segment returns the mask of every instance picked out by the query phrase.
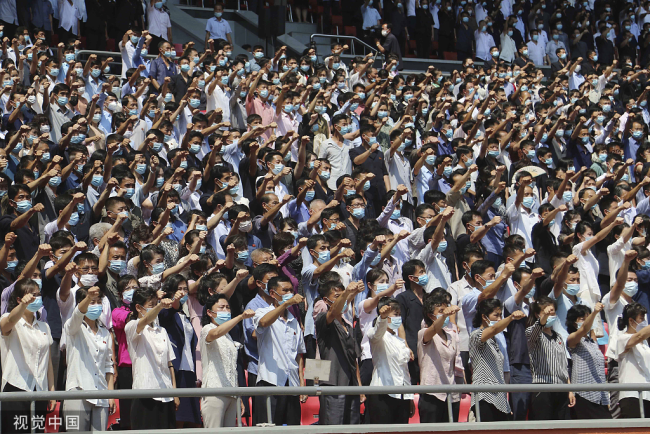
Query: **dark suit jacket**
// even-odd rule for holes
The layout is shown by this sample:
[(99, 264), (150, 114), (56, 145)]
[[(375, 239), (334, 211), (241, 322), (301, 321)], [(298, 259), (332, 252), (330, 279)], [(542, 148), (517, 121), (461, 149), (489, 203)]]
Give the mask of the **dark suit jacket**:
[[(185, 315), (183, 313), (172, 308), (161, 310), (158, 317), (161, 326), (165, 328), (171, 341), (175, 356), (175, 358), (172, 363), (175, 370), (179, 370), (184, 347), (186, 343), (183, 325), (180, 315)], [(198, 341), (197, 337), (194, 331), (193, 331), (190, 345), (194, 367), (196, 366), (196, 349)], [(189, 318), (186, 319), (189, 323)]]

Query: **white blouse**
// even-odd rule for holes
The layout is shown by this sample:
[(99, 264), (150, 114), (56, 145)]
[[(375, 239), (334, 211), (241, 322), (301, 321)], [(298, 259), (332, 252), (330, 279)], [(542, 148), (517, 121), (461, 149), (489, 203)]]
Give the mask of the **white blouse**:
[[(171, 361), (176, 358), (172, 348), (171, 342), (165, 329), (161, 327), (155, 321), (153, 326), (147, 325), (138, 335), (137, 330), (138, 319), (127, 322), (125, 329), (129, 355), (131, 359), (133, 379), (132, 389), (169, 389), (173, 387), (169, 366)], [(173, 397), (152, 398), (163, 402), (171, 402)]]
[[(0, 333), (0, 354), (2, 370), (2, 390), (7, 383), (19, 389), (27, 391), (48, 391), (47, 377), (50, 359), (50, 346), (53, 342), (50, 329), (47, 323), (34, 319), (32, 324), (27, 323), (23, 317), (16, 324), (10, 333), (6, 336)], [(6, 317), (9, 313), (1, 316)]]
[[(84, 321), (84, 315), (76, 306), (71, 316), (64, 326), (64, 334), (67, 342), (66, 351), (67, 368), (66, 379), (66, 390), (76, 389), (89, 390), (107, 390), (108, 386), (106, 379), (106, 373), (113, 373), (112, 354), (113, 344), (111, 334), (105, 326), (98, 323), (98, 330), (96, 334)], [(99, 407), (108, 407), (108, 399), (87, 399), (86, 401)]]
[[(374, 367), (370, 386), (407, 386), (411, 385), (408, 363), (410, 359), (410, 350), (406, 342), (396, 335), (387, 332), (388, 321), (379, 317), (374, 326), (367, 332), (370, 345)], [(399, 399), (414, 399), (414, 394), (392, 395), (388, 396)]]
[[(615, 356), (619, 364), (619, 383), (646, 383), (650, 382), (650, 369), (648, 362), (650, 359), (650, 348), (645, 340), (626, 351), (625, 349), (630, 339), (633, 335), (625, 332), (620, 332), (617, 337), (616, 342), (616, 352)], [(637, 391), (619, 391), (619, 399), (631, 397), (638, 398), (639, 396)], [(644, 391), (641, 395), (643, 400), (650, 401), (650, 391)]]
[(231, 337), (227, 334), (211, 342), (207, 342), (206, 338), (209, 332), (218, 327), (212, 323), (202, 327), (200, 341), (203, 375), (202, 387), (208, 388), (229, 387), (238, 387), (237, 366), (237, 358), (239, 347), (242, 345), (233, 341)]

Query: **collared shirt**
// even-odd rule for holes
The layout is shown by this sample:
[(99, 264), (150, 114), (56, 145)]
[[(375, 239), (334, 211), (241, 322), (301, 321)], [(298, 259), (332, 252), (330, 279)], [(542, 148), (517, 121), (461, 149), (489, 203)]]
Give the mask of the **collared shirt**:
[(78, 22), (83, 18), (81, 13), (74, 3), (65, 0), (61, 2), (60, 18), (59, 27), (75, 35), (78, 35)]
[(556, 41), (552, 39), (547, 43), (546, 48), (546, 53), (551, 63), (559, 61), (557, 56), (556, 51), (559, 48), (564, 48), (567, 52), (569, 51), (565, 45), (562, 41)]
[(118, 47), (121, 53), (122, 61), (122, 79), (126, 79), (126, 71), (131, 68), (136, 67), (133, 63), (133, 55), (136, 49), (129, 39), (125, 45), (122, 40), (118, 43)]
[[(461, 306), (461, 301), (463, 297), (474, 289), (472, 285), (468, 282), (465, 277), (452, 283), (447, 290), (451, 294), (452, 298), (451, 304), (457, 306)], [(463, 310), (462, 309), (457, 313), (456, 322), (458, 327), (459, 343), (460, 351), (469, 351), (469, 334)]]
[(424, 203), (424, 193), (430, 189), (429, 184), (434, 175), (426, 166), (422, 165), (419, 172), (415, 178), (415, 186), (418, 203)]
[(538, 319), (534, 325), (526, 329), (526, 333), (530, 357), (533, 384), (563, 384), (567, 383), (568, 377), (568, 366), (565, 345), (565, 341), (559, 334), (552, 330), (550, 335), (543, 332), (543, 328)]
[(476, 44), (476, 57), (483, 60), (488, 61), (492, 59), (490, 49), (496, 45), (493, 38), (489, 33), (485, 32), (476, 32), (475, 36)]
[(351, 143), (345, 139), (341, 147), (331, 137), (321, 143), (319, 155), (319, 158), (327, 159), (331, 165), (331, 175), (327, 182), (328, 187), (333, 190), (337, 190), (336, 181), (341, 175), (350, 175), (352, 172), (352, 161), (350, 155)]
[(178, 68), (174, 63), (170, 61), (169, 67), (165, 62), (161, 56), (151, 61), (150, 72), (150, 78), (156, 80), (161, 87), (166, 77), (172, 77), (178, 74)]
[(52, 102), (54, 103), (48, 105), (47, 114), (50, 122), (51, 130), (52, 142), (58, 143), (61, 139), (61, 129), (62, 125), (70, 121), (74, 115), (74, 113), (66, 107), (62, 109), (57, 102)]
[(147, 7), (148, 17), (148, 29), (151, 34), (159, 37), (167, 41), (167, 29), (171, 27), (171, 23), (170, 19), (169, 14), (165, 12), (154, 7)]
[(407, 201), (413, 205), (413, 200), (412, 183), (413, 179), (411, 167), (409, 160), (404, 155), (404, 154), (397, 151), (391, 156), (390, 148), (384, 152), (384, 158), (387, 168), (391, 189), (395, 189), (401, 184), (406, 186), (408, 190), (407, 193)]
[[(27, 323), (22, 316), (8, 335), (0, 334), (0, 354), (2, 365), (2, 390), (8, 383), (17, 388), (26, 391), (48, 391), (48, 381), (47, 377), (50, 360), (50, 346), (53, 342), (49, 327), (47, 323), (34, 319), (32, 324)], [(11, 313), (5, 313), (2, 318), (7, 316)]]
[(295, 220), (297, 224), (308, 221), (311, 216), (309, 213), (309, 209), (306, 201), (301, 202), (300, 206), (297, 206), (297, 202), (296, 199), (292, 199), (287, 205), (287, 209), (289, 216)]
[[(105, 326), (99, 322), (96, 323), (98, 329), (96, 334), (84, 320), (85, 314), (81, 312), (77, 306), (74, 310), (71, 317), (64, 325), (64, 336), (66, 336), (66, 357), (67, 365), (66, 390), (78, 389), (85, 390), (107, 390), (108, 386), (106, 379), (106, 374), (113, 373), (112, 351), (113, 345), (111, 334)], [(87, 402), (100, 407), (108, 407), (108, 399), (86, 399)]]
[(544, 43), (538, 40), (538, 42), (530, 41), (527, 43), (528, 53), (529, 58), (533, 61), (536, 66), (544, 66), (544, 58), (546, 55), (546, 47)]
[[(258, 354), (257, 339), (253, 338), (252, 335), (255, 330), (255, 327), (252, 318), (243, 319), (243, 327), (245, 332), (244, 336), (245, 340), (245, 351), (248, 357), (248, 365), (247, 370), (251, 373), (257, 375), (258, 371)], [(245, 310), (250, 309), (254, 311), (269, 307), (269, 304), (258, 294), (246, 305)]]
[[(275, 116), (275, 109), (268, 101), (264, 101), (260, 98), (255, 97), (251, 98), (249, 97), (246, 101), (246, 110), (248, 114), (256, 114), (262, 116), (262, 125), (269, 125), (273, 120)], [(270, 136), (270, 131), (266, 131), (266, 132), (262, 134), (263, 139), (268, 139)]]
[[(424, 343), (423, 340), (426, 329), (424, 328), (418, 332), (418, 360), (420, 367), (420, 385), (436, 385), (455, 384), (455, 376), (458, 376), (456, 359), (460, 357), (459, 338), (458, 334), (453, 326), (442, 328), (447, 339), (443, 339), (439, 334), (435, 334), (430, 342)], [(444, 402), (447, 398), (447, 393), (434, 393), (429, 394)], [(452, 402), (460, 402), (460, 394), (452, 394)], [(462, 361), (459, 368), (462, 372)]]
[(425, 265), (429, 278), (429, 282), (426, 288), (428, 292), (438, 287), (448, 288), (452, 281), (448, 266), (445, 259), (440, 252), (436, 251), (434, 253), (431, 243), (427, 243), (420, 253), (417, 255), (416, 259), (421, 260)]
[(307, 304), (307, 310), (304, 327), (304, 332), (306, 336), (315, 335), (315, 327), (313, 317), (313, 311), (315, 299), (318, 297), (318, 283), (317, 278), (314, 278), (314, 272), (317, 268), (318, 264), (310, 263), (303, 266), (301, 274), (302, 284), (306, 302)]
[(210, 39), (216, 40), (219, 39), (227, 40), (226, 35), (232, 33), (231, 28), (229, 24), (225, 19), (213, 17), (208, 19), (206, 25), (206, 32), (210, 32)]
[(527, 211), (521, 204), (518, 208), (514, 203), (507, 208), (506, 216), (510, 224), (511, 234), (517, 234), (522, 236), (526, 242), (526, 248), (533, 248), (533, 243), (531, 237), (533, 227), (540, 221), (540, 216), (536, 213), (532, 211)]
[[(605, 376), (605, 363), (597, 342), (591, 339), (591, 337), (584, 336), (574, 348), (569, 348), (572, 358), (573, 363), (571, 373), (571, 384), (600, 384), (607, 383)], [(593, 403), (601, 405), (610, 405), (609, 392), (603, 391), (577, 391), (576, 394)]]
[[(172, 389), (171, 373), (169, 367), (175, 356), (167, 331), (155, 321), (150, 325), (146, 325), (140, 333), (137, 332), (138, 319), (128, 321), (125, 327), (129, 353), (132, 361), (133, 373), (133, 380), (132, 389)], [(172, 402), (172, 397), (152, 398), (162, 402)]]
[(417, 338), (418, 332), (421, 328), (423, 317), (423, 308), (422, 303), (413, 291), (414, 290), (407, 289), (396, 297), (396, 298), (400, 305), (401, 314), (405, 331), (406, 339), (410, 349), (414, 352), (414, 355), (417, 354)]
[[(4, 22), (12, 24), (19, 25), (19, 23), (16, 6), (16, 0), (4, 0), (0, 2), (0, 20), (4, 21)], [(12, 37), (14, 35), (7, 35)]]
[[(505, 378), (503, 372), (499, 367), (503, 366), (505, 354), (500, 349), (494, 337), (482, 343), (481, 338), (484, 328), (479, 328), (470, 333), (470, 342), (469, 349), (473, 367), (472, 378), (472, 384), (505, 384)], [(485, 392), (472, 395), (472, 405), (476, 405), (477, 402), (483, 400), (493, 405), (503, 413), (509, 414), (511, 410), (507, 398), (507, 393), (503, 392), (494, 393), (492, 392)]]
[(300, 387), (297, 356), (306, 352), (301, 326), (291, 313), (287, 311), (287, 319), (281, 317), (267, 327), (262, 327), (259, 323), (264, 316), (275, 309), (275, 305), (256, 310), (253, 322), (257, 336), (258, 352), (259, 356), (258, 381), (265, 381), (277, 386), (284, 386), (288, 383), (292, 387)]
[(361, 4), (361, 10), (363, 21), (362, 29), (365, 30), (378, 25), (379, 20), (381, 20), (381, 16), (375, 8)]
[[(478, 289), (472, 287), (472, 290), (461, 299), (461, 308), (463, 312), (468, 333), (470, 336), (470, 352), (471, 350), (471, 335), (475, 330), (472, 324), (473, 320), (477, 313), (478, 298), (481, 293)], [(502, 354), (503, 362), (503, 372), (510, 372), (510, 363), (509, 361), (507, 344), (504, 333), (503, 331), (494, 337), (499, 349)]]
[[(371, 349), (374, 368), (371, 381), (369, 386), (411, 386), (411, 381), (408, 366), (411, 351), (405, 341), (395, 334), (387, 332), (388, 324), (388, 320), (380, 317), (377, 320), (374, 326), (368, 330), (368, 337)], [(398, 399), (414, 399), (414, 394), (390, 394), (389, 396)]]

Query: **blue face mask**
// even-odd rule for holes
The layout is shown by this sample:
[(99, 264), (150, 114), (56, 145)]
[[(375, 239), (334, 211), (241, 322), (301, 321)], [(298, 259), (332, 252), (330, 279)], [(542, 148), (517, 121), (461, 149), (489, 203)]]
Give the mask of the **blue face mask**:
[(400, 218), (401, 216), (401, 211), (400, 209), (395, 209), (392, 213), (391, 215), (391, 219), (396, 220)]
[(241, 262), (246, 262), (249, 258), (250, 254), (248, 250), (247, 250), (237, 253), (237, 259)]
[(86, 317), (91, 320), (96, 320), (101, 316), (102, 312), (102, 305), (100, 304), (96, 304), (88, 307), (87, 311), (85, 314)]
[(452, 174), (453, 170), (451, 166), (448, 166), (443, 169), (443, 175), (446, 177), (450, 177)]
[(556, 321), (557, 317), (558, 316), (548, 316), (546, 320), (545, 328), (551, 328)]
[(111, 260), (110, 263), (109, 268), (112, 272), (116, 273), (120, 273), (124, 270), (126, 269), (126, 261), (124, 260)]
[(573, 196), (572, 192), (570, 191), (565, 191), (563, 194), (563, 199), (568, 202), (572, 200)]
[(363, 219), (365, 216), (365, 208), (356, 208), (352, 211), (352, 215), (358, 219)]
[(32, 204), (30, 200), (22, 200), (24, 201), (20, 201), (16, 202), (16, 208), (17, 212), (21, 214), (26, 212), (30, 210), (32, 208)]
[(293, 294), (291, 293), (286, 294), (282, 295), (281, 301), (277, 302), (281, 305), (289, 301), (293, 296)]
[(71, 226), (76, 226), (79, 222), (79, 215), (77, 212), (73, 212), (75, 213), (72, 213), (69, 219), (68, 224)]
[(330, 259), (330, 252), (329, 250), (325, 250), (318, 253), (318, 262), (322, 264), (328, 262)]
[(448, 244), (446, 240), (444, 240), (440, 242), (437, 248), (437, 252), (444, 252), (446, 249)]
[(388, 323), (388, 327), (393, 330), (397, 330), (402, 324), (402, 318), (400, 317), (390, 317), (390, 322)]
[(522, 205), (527, 208), (531, 208), (533, 205), (535, 201), (535, 198), (533, 197), (525, 197), (522, 202)]
[(214, 320), (217, 325), (220, 325), (230, 320), (231, 320), (231, 313), (229, 312), (217, 312), (215, 317)]
[(580, 290), (580, 284), (567, 284), (566, 290), (567, 294), (574, 296), (577, 295)]
[(187, 294), (183, 296), (179, 299), (180, 304), (182, 304), (186, 303), (187, 299), (188, 299), (188, 295)]
[(419, 275), (417, 284), (423, 287), (424, 287), (428, 284), (429, 278), (428, 274), (424, 273), (426, 274)]
[(37, 296), (39, 297), (35, 297), (35, 300), (27, 306), (27, 310), (33, 313), (34, 312), (38, 311), (43, 305), (42, 296)]
[(364, 184), (363, 189), (365, 191), (369, 190), (371, 186), (370, 181), (366, 181)]
[(124, 195), (125, 198), (130, 199), (134, 194), (134, 188), (128, 188), (127, 187), (126, 192)]
[(156, 275), (161, 273), (165, 271), (165, 264), (163, 263), (160, 263), (152, 265), (152, 274)]
[(7, 261), (7, 265), (5, 269), (7, 271), (11, 273), (13, 272), (18, 264), (19, 261), (17, 260), (13, 261)]
[(130, 304), (132, 300), (135, 289), (131, 289), (123, 292), (122, 299), (123, 303), (126, 304)]

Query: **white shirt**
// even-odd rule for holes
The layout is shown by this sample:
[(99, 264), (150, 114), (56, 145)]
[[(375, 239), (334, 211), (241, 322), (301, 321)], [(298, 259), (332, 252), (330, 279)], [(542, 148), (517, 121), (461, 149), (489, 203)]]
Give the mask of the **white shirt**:
[[(378, 318), (374, 326), (368, 330), (368, 339), (370, 343), (374, 368), (371, 381), (369, 386), (410, 386), (411, 382), (408, 367), (408, 363), (410, 359), (410, 350), (405, 340), (401, 339), (397, 335), (387, 332), (388, 324), (388, 319)], [(399, 399), (414, 399), (414, 394), (390, 394), (389, 396)]]
[(167, 13), (150, 6), (147, 9), (149, 26), (148, 27), (149, 32), (153, 35), (158, 36), (166, 40), (167, 38), (167, 29), (171, 27), (171, 24), (169, 16)]
[(392, 189), (396, 189), (398, 185), (402, 184), (406, 186), (408, 190), (407, 192), (408, 202), (413, 203), (412, 183), (413, 179), (412, 172), (409, 160), (401, 153), (396, 151), (391, 158), (390, 148), (384, 152), (384, 159), (388, 172), (390, 184)]
[(589, 300), (592, 304), (598, 302), (601, 297), (601, 291), (598, 283), (599, 265), (590, 248), (585, 255), (580, 254), (584, 243), (580, 243), (573, 247), (573, 254), (577, 256), (578, 260), (576, 266), (580, 273), (580, 288), (579, 297)]
[[(222, 111), (223, 119), (230, 119), (230, 92), (226, 92), (218, 85), (216, 85), (213, 92), (210, 94), (206, 92), (206, 110), (211, 111), (220, 108)], [(238, 171), (238, 165), (237, 168)]]
[(118, 47), (121, 53), (122, 61), (122, 76), (121, 74), (122, 79), (126, 79), (126, 71), (134, 67), (132, 59), (133, 55), (135, 51), (135, 47), (130, 40), (124, 45), (121, 40), (118, 44)]
[[(650, 360), (650, 347), (648, 347), (647, 341), (643, 341), (626, 351), (625, 349), (629, 340), (633, 335), (628, 333), (621, 332), (618, 337), (616, 343), (616, 355), (619, 365), (619, 378), (618, 382), (622, 384), (627, 383), (639, 383), (641, 384), (650, 382), (650, 367), (647, 362)], [(639, 398), (638, 391), (631, 391), (619, 391), (619, 399), (628, 398)], [(641, 393), (641, 398), (645, 401), (650, 401), (650, 391), (645, 391)]]
[(331, 172), (330, 179), (326, 182), (331, 190), (337, 190), (336, 181), (341, 175), (350, 175), (352, 171), (352, 162), (350, 158), (349, 151), (352, 147), (350, 142), (344, 139), (343, 146), (340, 146), (331, 138), (322, 142), (320, 147), (319, 158), (325, 158), (331, 163)]
[(373, 320), (378, 316), (376, 308), (371, 310), (370, 313), (366, 313), (364, 307), (366, 303), (369, 303), (370, 299), (363, 299), (357, 306), (357, 315), (359, 319), (360, 328), (362, 333), (361, 350), (362, 350), (361, 361), (372, 358), (372, 356), (368, 332), (373, 326)]
[[(618, 329), (618, 318), (622, 317), (624, 309), (628, 303), (622, 293), (616, 303), (612, 304), (610, 298), (611, 293), (608, 293), (603, 297), (602, 302), (604, 306), (603, 312), (604, 311), (607, 322), (609, 325), (609, 345), (607, 349), (606, 356), (612, 358), (616, 358), (616, 341), (619, 334), (624, 332)], [(647, 321), (647, 314), (646, 319)]]
[(431, 243), (428, 242), (416, 258), (424, 263), (429, 277), (429, 281), (425, 289), (427, 294), (437, 287), (448, 288), (452, 281), (450, 272), (445, 259), (440, 252), (433, 251)]
[(475, 36), (476, 44), (476, 57), (483, 60), (488, 61), (491, 59), (490, 49), (496, 45), (493, 38), (489, 33), (485, 32), (476, 32)]
[(285, 386), (288, 380), (289, 386), (296, 387), (300, 386), (298, 368), (297, 355), (306, 353), (302, 329), (297, 320), (288, 311), (286, 321), (282, 316), (267, 328), (259, 325), (261, 319), (268, 313), (275, 309), (275, 305), (265, 308), (256, 310), (255, 316), (252, 320), (258, 339), (257, 339), (259, 359), (258, 372), (258, 381), (262, 380), (277, 386)]
[[(2, 370), (2, 390), (8, 383), (19, 389), (27, 391), (48, 391), (48, 381), (47, 376), (50, 360), (50, 346), (53, 342), (48, 324), (34, 319), (32, 324), (27, 323), (24, 318), (20, 319), (8, 335), (0, 334), (0, 354)], [(8, 316), (10, 312), (4, 314), (1, 318)]]
[(529, 212), (521, 205), (517, 208), (514, 202), (507, 208), (506, 215), (511, 227), (511, 233), (518, 234), (522, 236), (525, 239), (527, 248), (532, 248), (533, 246), (531, 235), (533, 226), (540, 221), (540, 216), (534, 212)]
[[(71, 318), (76, 305), (76, 292), (80, 287), (77, 285), (70, 290), (70, 293), (66, 301), (62, 301), (60, 297), (60, 287), (56, 293), (56, 299), (60, 311), (62, 324), (64, 324)], [(102, 300), (102, 313), (99, 319), (109, 330), (112, 328), (112, 309), (109, 301), (107, 297), (103, 295)], [(64, 349), (66, 345), (66, 339), (65, 334), (62, 334), (60, 341), (60, 348)]]
[[(171, 362), (175, 357), (171, 342), (165, 329), (159, 326), (154, 321), (153, 325), (147, 325), (138, 335), (137, 330), (138, 320), (131, 320), (126, 324), (125, 329), (129, 353), (132, 363), (133, 380), (132, 389), (172, 389), (171, 373), (169, 367)], [(154, 398), (152, 399), (163, 402), (169, 402), (174, 401), (172, 397)]]
[[(85, 315), (76, 307), (73, 312), (71, 318), (65, 323), (63, 332), (66, 336), (66, 359), (67, 363), (66, 380), (66, 391), (74, 389), (89, 390), (108, 390), (108, 385), (106, 379), (106, 373), (113, 373), (112, 351), (113, 345), (111, 334), (105, 326), (97, 322), (98, 329), (96, 334), (84, 320)], [(108, 399), (86, 399), (87, 402), (100, 407), (108, 407)]]
[(610, 274), (610, 288), (615, 284), (616, 280), (616, 271), (620, 268), (624, 261), (626, 251), (632, 249), (632, 239), (626, 242), (622, 236), (613, 243), (607, 246), (608, 261)]
[(237, 366), (237, 362), (238, 350), (242, 344), (233, 341), (228, 333), (223, 336), (210, 342), (205, 341), (209, 332), (218, 327), (212, 323), (202, 327), (200, 339), (200, 348), (203, 374), (202, 387), (208, 388), (227, 387), (238, 387)]
[(82, 15), (78, 9), (74, 4), (72, 6), (67, 0), (63, 0), (61, 3), (60, 17), (59, 27), (65, 30), (74, 34), (74, 35), (78, 35), (78, 21), (82, 19)]
[(539, 41), (536, 44), (534, 41), (530, 41), (527, 43), (528, 51), (528, 55), (535, 65), (540, 66), (544, 66), (544, 58), (546, 54), (545, 49), (545, 44)]

